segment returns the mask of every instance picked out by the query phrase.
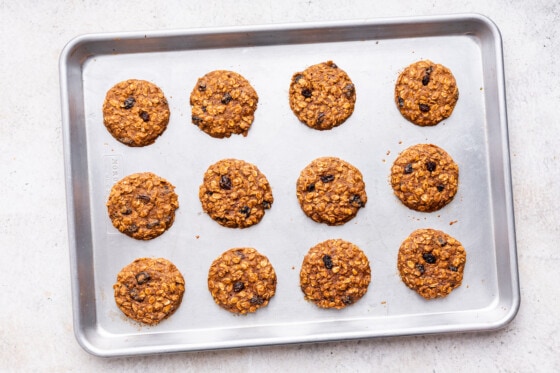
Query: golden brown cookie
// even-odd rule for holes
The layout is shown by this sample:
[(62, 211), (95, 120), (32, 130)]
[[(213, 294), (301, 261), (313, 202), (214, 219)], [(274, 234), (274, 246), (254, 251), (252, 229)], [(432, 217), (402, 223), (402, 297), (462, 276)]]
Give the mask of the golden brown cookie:
[(355, 217), (360, 208), (366, 207), (367, 199), (365, 185), (361, 172), (351, 164), (335, 157), (322, 157), (314, 160), (302, 170), (296, 184), (296, 194), (301, 207), (305, 214), (313, 220), (320, 223), (325, 223), (329, 225), (342, 225)]
[(460, 242), (442, 231), (431, 229), (418, 229), (403, 241), (399, 249), (397, 265), (402, 280), (408, 287), (427, 299), (447, 296), (450, 292), (461, 285), (466, 261), (466, 252)]
[(112, 188), (106, 205), (108, 209), (109, 216), (112, 221), (113, 226), (123, 233), (136, 239), (147, 240), (155, 238), (164, 233), (174, 223), (175, 211), (179, 206), (178, 198), (174, 190), (174, 186), (166, 180), (150, 172), (130, 174), (116, 183)]
[(113, 285), (115, 302), (125, 315), (134, 320), (150, 325), (154, 325), (173, 314), (181, 304), (185, 288), (185, 282), (183, 276), (173, 263), (163, 258), (154, 259), (150, 258), (138, 258), (123, 268), (117, 275), (117, 282)]
[(459, 171), (458, 166), (447, 152), (435, 145), (429, 144), (419, 144), (410, 147), (403, 151), (396, 159), (391, 169), (391, 182), (395, 195), (408, 207), (414, 210), (425, 212), (432, 212), (440, 209), (452, 201), (458, 189)]
[(311, 301), (321, 308), (332, 308), (341, 309), (356, 302), (363, 297), (367, 291), (371, 278), (371, 272), (368, 258), (360, 248), (349, 242), (339, 239), (331, 239), (320, 243), (310, 249), (304, 258), (300, 273), (300, 285), (306, 299)]
[(328, 130), (340, 125), (347, 120), (353, 112), (356, 99), (356, 91), (353, 83), (349, 76), (332, 61), (328, 61), (320, 64), (313, 65), (301, 72), (295, 73), (292, 78), (289, 93), (289, 99), (290, 107), (299, 120), (315, 130)]
[(229, 137), (233, 134), (241, 134), (246, 137), (253, 121), (258, 102), (258, 95), (247, 79), (235, 72), (223, 70), (217, 70), (208, 73), (198, 80), (190, 95), (190, 103), (192, 107), (192, 123), (211, 136), (217, 138)]
[(251, 313), (260, 308), (267, 306), (270, 300), (275, 294), (277, 279), (274, 269), (267, 257), (261, 254), (255, 248), (233, 248), (221, 254), (211, 265), (208, 275), (208, 288), (216, 304), (233, 313), (242, 314)]
[(170, 113), (167, 101), (161, 89), (154, 84), (143, 80), (130, 79), (114, 85), (107, 93), (103, 106), (103, 113), (104, 123), (107, 129), (115, 139), (128, 146), (139, 147), (151, 144), (165, 131), (169, 121)]
[(409, 65), (400, 75), (397, 80), (395, 88), (395, 101), (399, 110), (404, 117), (413, 123), (422, 126), (432, 126), (449, 117), (452, 113), (459, 97), (459, 93), (455, 78), (449, 69), (440, 64), (436, 64), (428, 60), (422, 60)]
[(223, 226), (233, 228), (245, 228), (258, 223), (263, 218), (266, 209), (270, 209), (274, 200), (271, 188), (265, 175), (253, 164), (238, 159), (224, 159), (210, 166), (204, 174), (203, 182), (199, 189), (199, 197), (204, 211), (214, 220)]

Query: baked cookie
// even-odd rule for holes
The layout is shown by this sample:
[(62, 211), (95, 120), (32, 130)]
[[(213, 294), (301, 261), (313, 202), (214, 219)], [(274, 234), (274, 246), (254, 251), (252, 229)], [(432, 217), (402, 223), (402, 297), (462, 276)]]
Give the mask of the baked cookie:
[(320, 243), (310, 249), (304, 258), (300, 273), (300, 285), (306, 299), (311, 301), (321, 308), (333, 308), (340, 309), (359, 301), (367, 291), (371, 278), (371, 272), (368, 258), (360, 248), (349, 242), (339, 239), (331, 239)]
[(117, 281), (113, 286), (116, 304), (125, 315), (134, 320), (150, 325), (154, 325), (173, 314), (181, 304), (185, 288), (185, 282), (183, 276), (173, 263), (163, 258), (139, 258), (126, 266), (117, 274)]
[(296, 184), (296, 194), (303, 212), (314, 221), (331, 225), (341, 225), (354, 218), (360, 208), (366, 207), (367, 199), (364, 180), (361, 173), (357, 168), (345, 161), (335, 157), (322, 157), (314, 160), (302, 170)]
[(167, 101), (161, 89), (154, 84), (143, 80), (130, 79), (116, 84), (107, 92), (103, 107), (103, 113), (104, 125), (114, 138), (124, 144), (134, 147), (139, 147), (151, 144), (165, 131), (169, 121), (170, 113)]
[(408, 287), (427, 299), (447, 296), (450, 292), (461, 285), (466, 261), (466, 252), (460, 242), (442, 231), (431, 229), (418, 229), (403, 241), (399, 250), (397, 264), (401, 279)]
[(403, 151), (394, 162), (391, 171), (391, 182), (395, 195), (409, 208), (417, 211), (428, 212), (439, 210), (450, 202), (456, 194), (458, 188), (459, 172), (458, 166), (447, 152), (435, 145), (429, 144), (419, 144), (410, 147)]
[(235, 72), (222, 70), (217, 70), (208, 73), (198, 80), (190, 95), (190, 103), (192, 107), (192, 123), (211, 136), (217, 138), (229, 137), (233, 134), (241, 134), (246, 137), (253, 121), (258, 102), (258, 95), (247, 79)]
[(245, 228), (258, 223), (263, 218), (266, 209), (270, 209), (274, 200), (271, 188), (265, 175), (253, 164), (238, 159), (224, 159), (210, 166), (204, 174), (203, 182), (199, 189), (199, 197), (204, 211), (214, 220), (223, 226), (233, 228)]
[(400, 75), (397, 80), (395, 88), (395, 101), (399, 110), (404, 117), (413, 123), (422, 126), (432, 126), (449, 117), (453, 111), (459, 96), (459, 93), (455, 78), (449, 69), (440, 64), (436, 64), (428, 60), (422, 60), (409, 65)]
[(208, 288), (216, 304), (233, 313), (240, 314), (252, 313), (258, 309), (267, 306), (270, 300), (275, 294), (277, 280), (275, 271), (267, 257), (261, 254), (255, 248), (233, 248), (221, 254), (211, 265), (208, 275)]
[(164, 233), (174, 223), (175, 211), (179, 206), (178, 198), (174, 190), (174, 186), (166, 180), (150, 172), (132, 174), (119, 181), (112, 187), (106, 204), (110, 218), (114, 227), (131, 237), (142, 240), (152, 239)]
[(301, 72), (295, 73), (292, 78), (289, 93), (289, 99), (290, 107), (299, 120), (311, 128), (319, 130), (328, 130), (340, 125), (347, 120), (353, 112), (356, 99), (356, 92), (354, 84), (346, 73), (331, 61), (313, 65)]

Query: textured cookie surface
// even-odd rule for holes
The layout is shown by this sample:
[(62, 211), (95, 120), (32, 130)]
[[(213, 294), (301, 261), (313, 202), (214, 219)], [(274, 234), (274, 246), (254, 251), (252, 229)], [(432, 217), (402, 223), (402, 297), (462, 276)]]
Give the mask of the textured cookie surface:
[(455, 78), (449, 69), (440, 64), (436, 64), (428, 60), (422, 60), (409, 65), (400, 75), (397, 80), (395, 88), (395, 101), (399, 110), (404, 117), (415, 124), (422, 126), (432, 126), (449, 117), (452, 113), (459, 97), (459, 93)]
[(275, 293), (277, 280), (274, 268), (266, 257), (253, 248), (235, 248), (222, 253), (211, 265), (208, 275), (208, 288), (215, 302), (223, 308), (233, 313), (242, 314), (251, 313), (262, 307), (266, 307)]
[(289, 93), (289, 99), (290, 107), (299, 120), (312, 128), (319, 130), (327, 130), (340, 125), (347, 120), (353, 112), (356, 99), (356, 92), (355, 87), (349, 76), (332, 61), (313, 65), (301, 72), (295, 73), (292, 78)]
[(397, 266), (402, 280), (406, 285), (426, 299), (430, 299), (447, 296), (450, 292), (461, 285), (466, 261), (466, 253), (461, 243), (449, 235), (441, 231), (432, 229), (420, 229), (415, 231), (403, 241), (399, 249)]
[(208, 73), (198, 80), (190, 95), (190, 103), (192, 107), (192, 123), (211, 136), (217, 138), (229, 137), (233, 134), (240, 134), (246, 136), (253, 121), (258, 102), (258, 95), (247, 79), (235, 72), (223, 70), (217, 70)]
[(117, 305), (125, 315), (134, 320), (150, 325), (154, 325), (173, 314), (181, 304), (185, 288), (185, 282), (183, 276), (173, 263), (165, 259), (139, 258), (123, 268), (117, 275), (117, 280), (113, 287), (115, 300)]
[(410, 147), (403, 151), (396, 159), (391, 169), (391, 182), (395, 195), (408, 207), (417, 211), (430, 212), (440, 209), (449, 203), (455, 195), (458, 188), (459, 170), (458, 166), (447, 152), (435, 145), (429, 144), (419, 144)]
[(318, 244), (309, 250), (303, 261), (300, 273), (300, 285), (306, 299), (313, 302), (321, 308), (332, 308), (341, 309), (356, 302), (364, 296), (371, 280), (371, 272), (368, 258), (360, 248), (349, 242), (339, 239), (331, 239)]
[(130, 79), (117, 84), (108, 91), (103, 106), (103, 112), (104, 124), (113, 137), (124, 144), (135, 147), (145, 146), (153, 143), (165, 130), (169, 121), (170, 113), (167, 101), (161, 89), (154, 84), (143, 80)]
[(174, 186), (166, 180), (150, 172), (130, 174), (119, 181), (112, 188), (107, 203), (108, 213), (114, 227), (120, 231), (136, 239), (147, 240), (152, 239), (164, 233), (174, 223), (175, 211), (179, 206), (178, 198), (174, 190)]
[(360, 208), (366, 207), (367, 199), (364, 180), (361, 173), (357, 168), (345, 161), (335, 157), (322, 157), (314, 160), (302, 170), (296, 184), (296, 194), (301, 207), (305, 214), (313, 220), (320, 223), (325, 223), (329, 225), (341, 225), (354, 218)]
[(253, 164), (238, 159), (224, 159), (210, 166), (204, 174), (203, 182), (199, 189), (199, 197), (204, 211), (214, 220), (223, 226), (233, 228), (245, 228), (258, 223), (263, 218), (266, 209), (269, 209), (274, 201), (271, 188), (265, 175)]

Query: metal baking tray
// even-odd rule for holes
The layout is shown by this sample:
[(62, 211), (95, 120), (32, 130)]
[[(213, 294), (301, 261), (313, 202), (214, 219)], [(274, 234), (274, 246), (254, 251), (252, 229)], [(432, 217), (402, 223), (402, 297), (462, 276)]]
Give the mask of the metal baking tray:
[[(504, 326), (515, 317), (520, 302), (509, 155), (501, 37), (497, 26), (483, 15), (467, 14), (408, 18), (372, 19), (335, 22), (85, 35), (75, 38), (61, 51), (60, 70), (70, 252), (75, 336), (85, 350), (98, 356), (118, 356), (418, 334), (490, 330)], [(247, 229), (222, 228), (202, 212), (197, 190), (208, 165), (227, 157), (243, 159), (257, 165), (272, 184), (275, 203), (259, 224)], [(343, 310), (323, 310), (304, 300), (299, 284), (299, 268), (308, 248), (329, 238), (342, 238), (357, 244), (370, 258), (373, 279), (365, 297)], [(402, 284), (395, 266), (400, 243), (415, 229), (430, 227), (444, 230), (462, 242), (468, 253), (463, 285), (444, 299), (426, 301)], [(147, 242), (136, 241), (114, 230), (104, 206), (112, 184), (129, 173), (151, 170), (175, 184), (180, 204), (173, 227), (162, 236)], [(364, 175), (369, 201), (353, 220), (338, 228), (312, 222), (301, 211), (294, 192), (300, 169), (319, 156), (337, 156), (357, 166)], [(114, 303), (112, 286), (120, 269), (137, 257), (164, 257), (175, 263), (187, 280), (183, 303), (173, 316), (152, 328), (127, 320)], [(416, 143), (434, 143), (446, 149), (460, 166), (460, 186), (455, 201), (436, 213), (420, 213), (407, 209), (394, 197), (389, 181), (390, 166), (400, 151)], [(191, 124), (189, 96), (197, 78), (214, 69), (234, 70), (249, 79), (261, 98), (249, 136), (213, 139)], [(247, 316), (235, 316), (215, 305), (207, 289), (207, 271), (213, 259), (230, 247), (254, 247), (269, 258), (278, 273), (277, 293), (267, 307)], [(169, 100), (171, 116), (168, 128), (154, 145), (132, 149), (114, 140), (103, 126), (101, 107), (107, 90), (117, 82), (130, 78), (145, 79), (160, 86)], [(330, 59), (349, 74), (356, 86), (357, 98), (354, 114), (342, 125), (330, 131), (314, 131), (299, 122), (288, 107), (288, 90), (292, 73)], [(452, 116), (435, 127), (418, 127), (404, 120), (393, 103), (394, 82), (402, 68), (419, 59), (428, 59), (450, 67), (457, 80), (461, 96)]]

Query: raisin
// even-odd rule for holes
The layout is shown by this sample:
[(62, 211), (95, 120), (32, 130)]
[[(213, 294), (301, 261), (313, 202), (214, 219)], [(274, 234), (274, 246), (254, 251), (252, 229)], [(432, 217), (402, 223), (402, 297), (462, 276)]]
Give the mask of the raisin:
[(421, 112), (428, 112), (430, 109), (429, 105), (425, 104), (419, 104), (419, 108)]
[(327, 64), (331, 67), (334, 68), (338, 68), (338, 66), (333, 62), (331, 61)]
[(421, 264), (416, 264), (416, 269), (421, 273), (419, 274), (423, 274), (425, 271), (425, 269), (423, 265)]
[(151, 199), (149, 199), (151, 198), (147, 195), (140, 194), (136, 196), (136, 198), (145, 202), (145, 203), (149, 203)]
[(134, 300), (138, 302), (142, 302), (144, 300), (145, 296), (144, 296), (140, 293), (136, 287), (132, 289), (131, 289), (129, 293), (130, 297)]
[(428, 161), (427, 163), (426, 161), (426, 167), (429, 172), (432, 172), (436, 170), (437, 165), (436, 163), (432, 161)]
[(294, 81), (295, 83), (299, 83), (297, 82), (304, 77), (302, 74), (297, 74), (296, 76), (295, 74)]
[(345, 86), (343, 90), (344, 94), (347, 98), (351, 98), (353, 95), (355, 91), (355, 85), (350, 83)]
[(413, 167), (411, 163), (409, 163), (405, 165), (404, 172), (405, 174), (409, 174), (413, 172)]
[(125, 229), (126, 234), (127, 233), (132, 233), (130, 234), (137, 232), (139, 228), (138, 227), (137, 225), (133, 224), (129, 226)]
[(324, 183), (328, 183), (333, 181), (335, 177), (331, 174), (327, 175), (324, 175), (320, 177), (320, 180)]
[(132, 210), (128, 208), (121, 213), (123, 215), (130, 215), (132, 212)]
[(238, 292), (242, 291), (245, 287), (244, 283), (242, 281), (238, 281), (234, 283), (233, 288), (234, 292), (238, 293)]
[(350, 203), (353, 204), (355, 203), (356, 204), (360, 207), (364, 207), (365, 205), (361, 199), (362, 198), (358, 195), (353, 195), (351, 199), (350, 198)]
[(444, 185), (440, 184), (436, 186), (436, 187), (439, 192), (442, 192), (444, 189)]
[(228, 104), (233, 99), (231, 95), (227, 92), (222, 96), (221, 103), (224, 104)]
[(204, 113), (208, 112), (207, 111), (207, 107), (206, 106), (202, 106), (201, 108)]
[(404, 99), (400, 97), (398, 97), (398, 106), (402, 108), (403, 106), (404, 108)]
[(350, 304), (354, 303), (353, 298), (351, 296), (347, 295), (343, 297), (342, 296), (341, 302), (342, 300), (342, 303), (346, 305), (350, 305)]
[(436, 262), (436, 258), (433, 254), (429, 253), (423, 253), (423, 255), (422, 256), (425, 261), (430, 264), (434, 264)]
[(457, 272), (458, 270), (458, 268), (454, 266), (449, 266), (449, 270), (454, 271), (452, 272)]
[(313, 183), (311, 184), (309, 184), (306, 189), (307, 192), (311, 192), (315, 191), (315, 184)]
[(332, 269), (333, 266), (332, 257), (328, 255), (324, 255), (322, 258), (322, 260), (326, 269)]
[(141, 285), (147, 282), (151, 279), (151, 277), (147, 272), (143, 271), (138, 273), (137, 273), (135, 277), (138, 284)]
[(325, 117), (325, 113), (321, 112), (318, 115), (318, 116), (316, 120), (316, 124), (319, 125), (323, 123)]
[(251, 213), (251, 209), (247, 206), (245, 206), (239, 210), (241, 214), (244, 214), (247, 219), (249, 217)]
[(144, 122), (148, 122), (150, 119), (150, 118), (149, 114), (145, 111), (140, 111), (139, 115), (142, 119)]
[(442, 237), (437, 237), (437, 240), (439, 244), (443, 247), (443, 246), (447, 245), (447, 241)]
[(151, 222), (146, 225), (146, 228), (151, 229), (158, 226), (160, 223), (160, 221), (158, 220), (154, 220), (156, 221)]
[(430, 80), (430, 76), (433, 70), (431, 66), (425, 70), (425, 74), (423, 78), (422, 79), (422, 83), (424, 86), (428, 85)]
[(271, 202), (267, 201), (263, 201), (262, 203), (262, 207), (265, 209), (270, 209), (271, 207)]
[(134, 97), (130, 96), (124, 102), (124, 109), (130, 109), (134, 106), (135, 102), (135, 101)]
[(306, 98), (310, 98), (312, 95), (312, 91), (310, 89), (306, 88), (304, 88), (301, 92), (302, 95)]
[(232, 183), (230, 178), (226, 175), (222, 175), (220, 179), (219, 185), (221, 189), (227, 190), (231, 190), (232, 186)]
[(237, 251), (236, 249), (235, 254), (242, 259), (246, 258), (245, 257), (245, 256), (243, 252), (244, 251), (238, 250)]
[(262, 297), (258, 296), (254, 296), (250, 299), (250, 303), (254, 305), (262, 305), (264, 303), (264, 299)]
[(198, 90), (202, 92), (206, 91), (206, 83), (200, 83), (198, 86)]
[(197, 116), (193, 115), (191, 118), (193, 123), (198, 126), (199, 125), (203, 122), (203, 119)]

